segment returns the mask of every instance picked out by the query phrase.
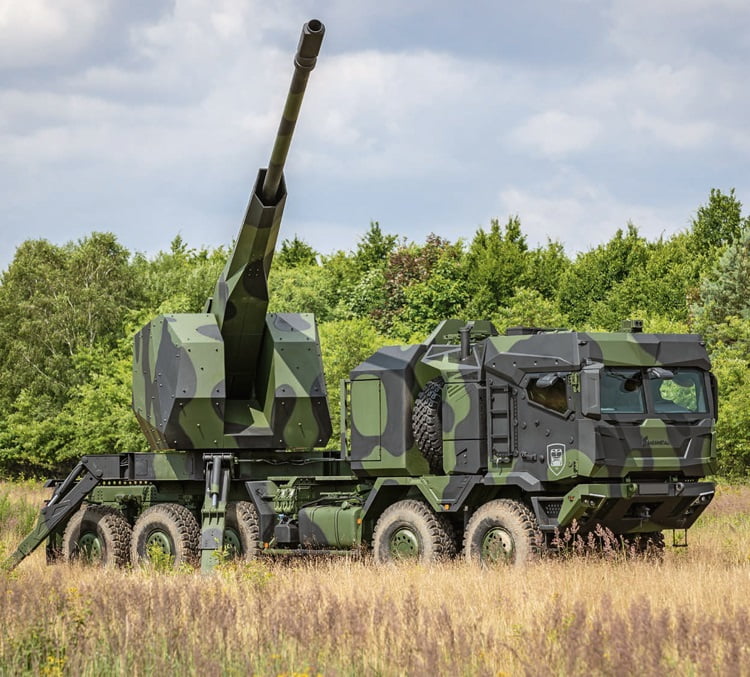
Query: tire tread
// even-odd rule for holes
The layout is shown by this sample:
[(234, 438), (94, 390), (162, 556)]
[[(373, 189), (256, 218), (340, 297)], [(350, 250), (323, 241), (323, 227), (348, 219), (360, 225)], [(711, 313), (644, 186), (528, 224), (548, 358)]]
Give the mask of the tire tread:
[(441, 376), (428, 382), (415, 400), (412, 416), (412, 430), (417, 446), (427, 461), (433, 474), (443, 474), (443, 453), (441, 407), (442, 401), (442, 389), (444, 385), (444, 380)]
[(456, 553), (456, 541), (453, 526), (445, 515), (436, 514), (424, 501), (413, 499), (404, 499), (389, 506), (381, 515), (376, 525), (373, 535), (373, 548), (376, 562), (383, 563), (390, 561), (390, 557), (383, 557), (381, 552), (387, 544), (384, 540), (387, 536), (387, 531), (393, 522), (394, 516), (403, 511), (420, 521), (426, 529), (426, 534), (430, 540), (429, 547), (430, 552), (428, 561), (452, 558)]

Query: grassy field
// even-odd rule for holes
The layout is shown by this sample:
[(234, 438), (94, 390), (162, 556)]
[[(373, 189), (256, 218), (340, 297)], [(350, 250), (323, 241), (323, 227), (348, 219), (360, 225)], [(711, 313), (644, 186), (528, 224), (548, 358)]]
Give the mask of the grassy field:
[[(32, 674), (53, 675), (423, 675), (750, 675), (750, 487), (724, 487), (690, 535), (689, 549), (668, 547), (663, 562), (582, 556), (547, 559), (524, 570), (484, 569), (458, 562), (431, 566), (376, 567), (366, 560), (255, 562), (243, 567), (223, 566), (217, 575), (207, 577), (194, 572), (160, 573), (148, 570), (95, 570), (64, 565), (46, 567), (43, 553), (37, 552), (10, 575), (0, 573), (0, 675)], [(29, 526), (46, 491), (28, 484), (0, 484), (0, 554), (6, 555)]]

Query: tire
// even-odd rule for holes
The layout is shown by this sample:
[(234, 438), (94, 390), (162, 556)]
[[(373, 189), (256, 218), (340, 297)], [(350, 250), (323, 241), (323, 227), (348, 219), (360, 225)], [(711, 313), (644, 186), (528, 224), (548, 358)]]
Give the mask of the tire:
[(543, 537), (539, 528), (535, 517), (531, 510), (517, 500), (497, 499), (482, 505), (474, 512), (467, 525), (464, 536), (464, 555), (467, 560), (484, 564), (506, 564), (512, 566), (521, 567), (539, 557)]
[(131, 527), (120, 511), (111, 507), (96, 505), (89, 505), (83, 507), (73, 515), (66, 526), (62, 537), (60, 549), (64, 562), (78, 562), (106, 567), (126, 565), (130, 561), (129, 550), (131, 535)]
[(428, 505), (421, 501), (408, 499), (397, 502), (387, 508), (378, 519), (373, 536), (373, 547), (375, 562), (381, 564), (405, 561), (428, 563), (453, 557), (456, 551), (453, 529), (446, 516), (435, 514)]
[(133, 529), (131, 544), (131, 559), (134, 564), (141, 564), (154, 560), (154, 564), (168, 563), (175, 568), (184, 564), (193, 565), (198, 561), (200, 530), (196, 518), (186, 507), (178, 504), (168, 503), (153, 506), (144, 511), (137, 520)]
[(417, 446), (428, 462), (432, 474), (443, 474), (443, 458), (442, 417), (441, 413), (443, 378), (439, 377), (428, 382), (416, 398), (412, 414), (412, 430)]
[(225, 517), (224, 548), (233, 559), (250, 560), (256, 558), (260, 551), (260, 527), (258, 513), (254, 505), (250, 502), (241, 501), (228, 504)]

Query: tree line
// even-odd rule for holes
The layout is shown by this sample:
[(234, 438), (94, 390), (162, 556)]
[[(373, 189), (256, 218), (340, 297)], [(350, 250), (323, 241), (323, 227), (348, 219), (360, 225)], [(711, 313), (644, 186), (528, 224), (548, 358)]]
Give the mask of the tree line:
[[(276, 253), (269, 281), (270, 312), (314, 312), (317, 316), (334, 425), (338, 429), (338, 382), (356, 365), (381, 345), (420, 342), (440, 320), (451, 317), (491, 319), (500, 331), (515, 325), (568, 328), (583, 331), (618, 330), (623, 319), (642, 318), (647, 332), (700, 332), (707, 342), (720, 388), (720, 415), (717, 427), (720, 473), (730, 478), (746, 478), (750, 472), (750, 223), (733, 189), (726, 193), (713, 188), (686, 228), (671, 236), (648, 241), (630, 222), (607, 242), (571, 257), (557, 240), (530, 247), (518, 216), (478, 229), (470, 240), (452, 242), (432, 234), (419, 244), (386, 232), (374, 221), (352, 252), (318, 253), (298, 236), (283, 241)], [(78, 241), (58, 246), (45, 240), (26, 240), (0, 279), (0, 476), (41, 475), (64, 471), (83, 454), (147, 450), (130, 408), (132, 335), (159, 312), (201, 312), (227, 257), (226, 247), (192, 249), (177, 235), (168, 250), (150, 257), (127, 251), (111, 233), (94, 233)]]

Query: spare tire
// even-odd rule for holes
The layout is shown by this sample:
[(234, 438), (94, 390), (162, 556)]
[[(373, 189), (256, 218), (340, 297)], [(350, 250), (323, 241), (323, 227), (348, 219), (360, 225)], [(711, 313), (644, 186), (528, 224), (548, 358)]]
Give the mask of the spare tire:
[(412, 416), (412, 429), (417, 446), (428, 462), (432, 474), (443, 474), (443, 450), (441, 409), (442, 405), (442, 390), (445, 382), (441, 376), (428, 382), (415, 401)]

